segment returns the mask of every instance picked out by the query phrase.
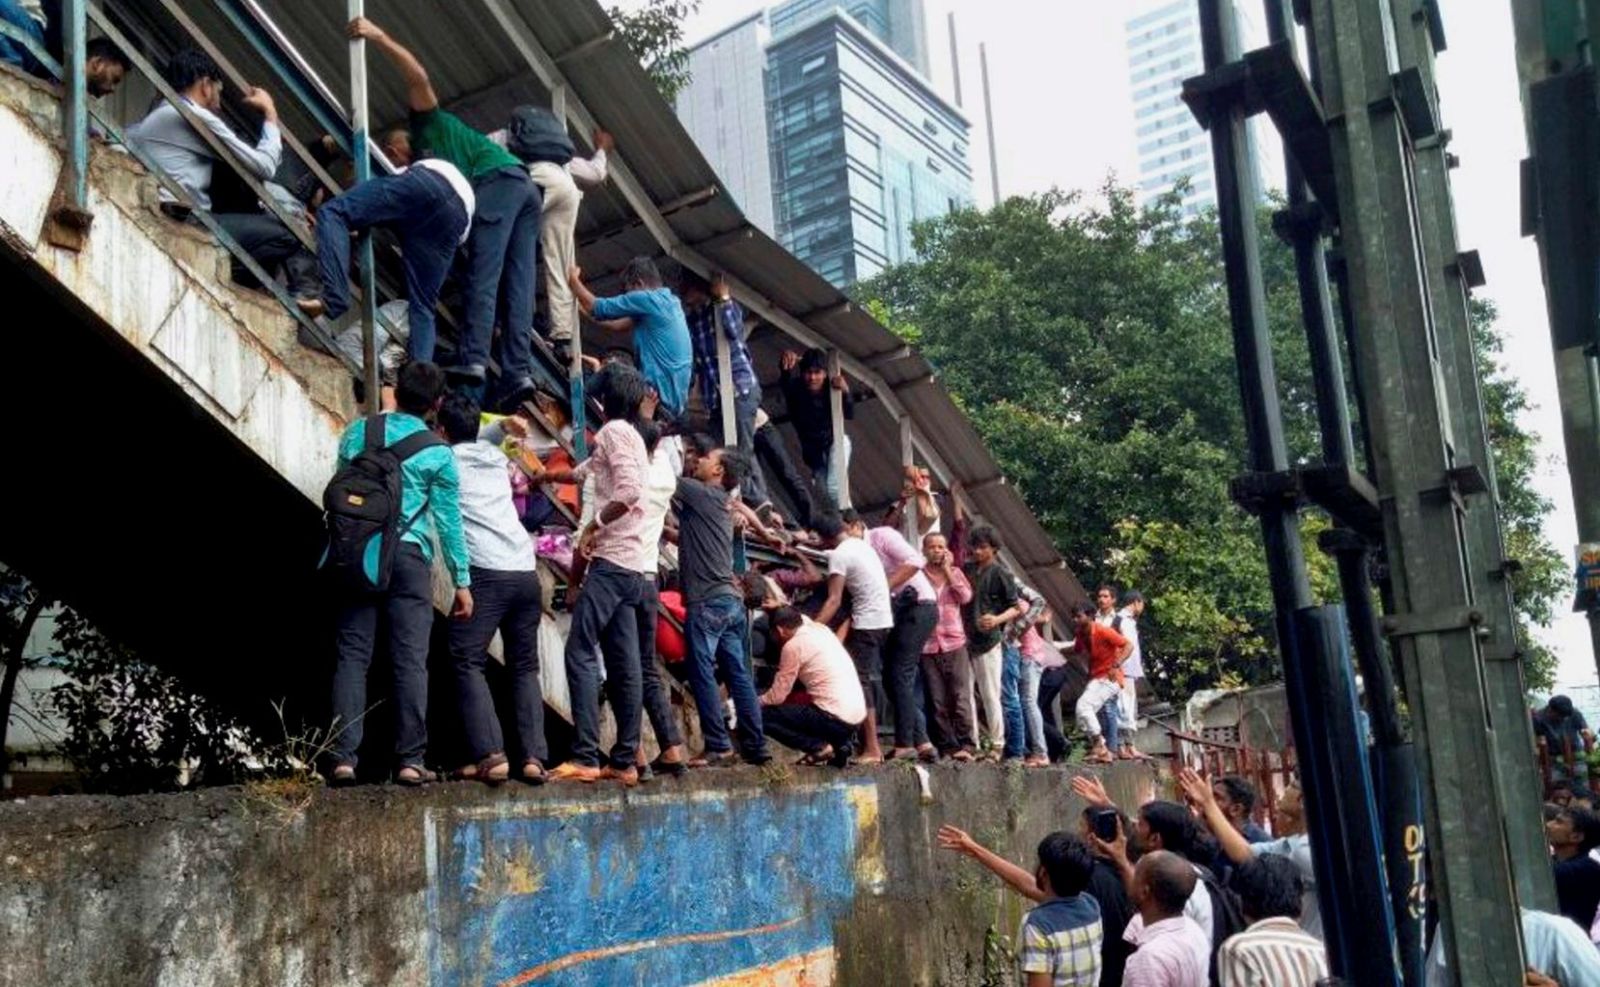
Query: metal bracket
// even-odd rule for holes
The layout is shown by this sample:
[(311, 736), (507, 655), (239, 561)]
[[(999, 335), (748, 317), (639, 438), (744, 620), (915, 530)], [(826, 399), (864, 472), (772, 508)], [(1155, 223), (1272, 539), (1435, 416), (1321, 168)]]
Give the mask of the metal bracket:
[(1381, 627), (1385, 637), (1396, 638), (1440, 633), (1477, 627), (1482, 624), (1484, 618), (1481, 612), (1470, 607), (1460, 606), (1430, 612), (1416, 613), (1400, 613), (1388, 615), (1382, 619)]
[(1234, 477), (1229, 484), (1230, 498), (1244, 510), (1254, 515), (1260, 515), (1267, 505), (1277, 503), (1296, 510), (1304, 500), (1299, 477), (1294, 470), (1277, 472), (1247, 472)]

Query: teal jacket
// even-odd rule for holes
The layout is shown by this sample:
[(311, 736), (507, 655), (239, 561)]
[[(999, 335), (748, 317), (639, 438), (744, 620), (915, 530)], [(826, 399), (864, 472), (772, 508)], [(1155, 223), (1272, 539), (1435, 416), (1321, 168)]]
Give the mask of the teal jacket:
[[(427, 447), (406, 460), (402, 467), (402, 491), (401, 524), (414, 517), (414, 521), (401, 537), (402, 541), (417, 544), (427, 562), (432, 563), (435, 532), (444, 551), (446, 564), (456, 588), (470, 586), (469, 564), (459, 505), (459, 480), (455, 458), (448, 444)], [(428, 427), (423, 420), (403, 411), (383, 415), (385, 431), (384, 444), (385, 448)], [(366, 436), (366, 417), (361, 417), (347, 427), (339, 443), (338, 468), (343, 469), (363, 450)], [(375, 580), (381, 535), (373, 540), (366, 553), (366, 570), (368, 577)]]

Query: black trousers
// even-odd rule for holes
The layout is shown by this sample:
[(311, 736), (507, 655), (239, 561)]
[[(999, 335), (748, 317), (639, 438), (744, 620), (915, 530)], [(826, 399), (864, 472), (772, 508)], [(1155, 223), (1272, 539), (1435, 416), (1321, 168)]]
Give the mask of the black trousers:
[(617, 739), (609, 754), (609, 765), (620, 770), (633, 766), (641, 731), (641, 680), (637, 611), (640, 605), (642, 576), (600, 557), (588, 569), (570, 625), (564, 656), (576, 736), (572, 749), (573, 762), (597, 768), (604, 758), (600, 746), (600, 661), (605, 661), (607, 692), (617, 724)]
[(483, 672), (490, 657), (487, 649), (497, 629), (502, 634), (503, 656), (509, 676), (520, 762), (535, 758), (543, 765), (549, 758), (544, 731), (544, 706), (539, 676), (538, 635), (542, 613), (542, 591), (535, 571), (496, 571), (473, 566), (471, 572), (474, 612), (470, 620), (449, 622), (449, 645), (454, 667), (464, 732), (474, 762), (506, 750), (499, 718)]
[(927, 727), (922, 708), (922, 690), (919, 686), (922, 673), (922, 650), (937, 624), (938, 610), (934, 602), (916, 602), (914, 589), (908, 603), (897, 597), (894, 609), (894, 625), (882, 649), (894, 720), (894, 745), (898, 748), (912, 748), (928, 743)]
[(815, 753), (830, 744), (837, 752), (850, 744), (859, 724), (848, 724), (824, 710), (812, 704), (779, 704), (764, 706), (762, 710), (764, 728), (767, 736), (789, 748), (807, 753)]
[(638, 634), (642, 679), (642, 696), (645, 713), (655, 734), (658, 747), (663, 749), (684, 743), (674, 715), (660, 660), (656, 652), (659, 595), (656, 573), (646, 573), (641, 576), (641, 602), (638, 612)]
[[(321, 291), (316, 258), (284, 223), (275, 216), (264, 213), (226, 213), (213, 215), (213, 219), (237, 242), (244, 251), (270, 274), (277, 274), (281, 268), (290, 294), (296, 297), (317, 297)], [(256, 279), (239, 261), (233, 260), (233, 280), (246, 287), (262, 288)]]
[(393, 672), (392, 703), (395, 726), (394, 758), (399, 766), (422, 767), (427, 743), (426, 723), (429, 639), (434, 616), (430, 567), (417, 545), (403, 541), (395, 556), (387, 591), (353, 595), (342, 601), (337, 618), (337, 661), (333, 678), (334, 737), (330, 744), (332, 761), (337, 765), (354, 765), (363, 735), (363, 720), (368, 710), (367, 683), (380, 615), (387, 620)]
[(1049, 758), (1053, 761), (1064, 760), (1068, 751), (1068, 745), (1059, 723), (1057, 699), (1068, 681), (1068, 668), (1064, 665), (1047, 669), (1042, 673), (1039, 687), (1038, 702), (1043, 718), (1045, 740)]

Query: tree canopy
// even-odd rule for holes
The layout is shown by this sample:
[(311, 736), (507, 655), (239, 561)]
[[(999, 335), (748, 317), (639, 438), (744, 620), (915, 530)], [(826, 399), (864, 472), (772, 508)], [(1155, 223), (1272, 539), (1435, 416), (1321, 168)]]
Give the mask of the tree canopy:
[[(1258, 523), (1230, 502), (1227, 482), (1243, 469), (1244, 432), (1215, 217), (1183, 218), (1173, 196), (1142, 209), (1127, 189), (1108, 182), (1093, 205), (1062, 191), (1009, 199), (987, 212), (966, 209), (916, 227), (917, 257), (860, 286), (859, 293), (899, 334), (920, 346), (1075, 571), (1086, 581), (1140, 588), (1148, 598), (1146, 663), (1157, 691), (1172, 699), (1209, 685), (1255, 683), (1276, 678), (1271, 599)], [(1519, 612), (1526, 623), (1544, 623), (1560, 590), (1560, 559), (1539, 532), (1548, 505), (1533, 491), (1534, 441), (1515, 421), (1526, 395), (1490, 359), (1498, 347), (1491, 307), (1479, 305), (1474, 323), (1486, 373), (1485, 390), (1509, 542), (1525, 565), (1517, 584)], [(1264, 209), (1261, 236), (1268, 319), (1291, 462), (1320, 459), (1312, 380), (1290, 250), (1271, 233)], [(1330, 522), (1318, 513), (1306, 513), (1301, 526), (1314, 593), (1325, 601), (1339, 598), (1335, 568), (1314, 541)], [(1549, 657), (1534, 645), (1529, 684), (1548, 682)]]

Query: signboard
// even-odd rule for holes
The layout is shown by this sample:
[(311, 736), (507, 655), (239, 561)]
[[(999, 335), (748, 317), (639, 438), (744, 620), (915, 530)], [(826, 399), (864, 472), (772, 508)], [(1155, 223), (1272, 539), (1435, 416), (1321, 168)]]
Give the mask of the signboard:
[(1576, 550), (1576, 597), (1573, 611), (1586, 612), (1600, 607), (1600, 543), (1581, 543)]

